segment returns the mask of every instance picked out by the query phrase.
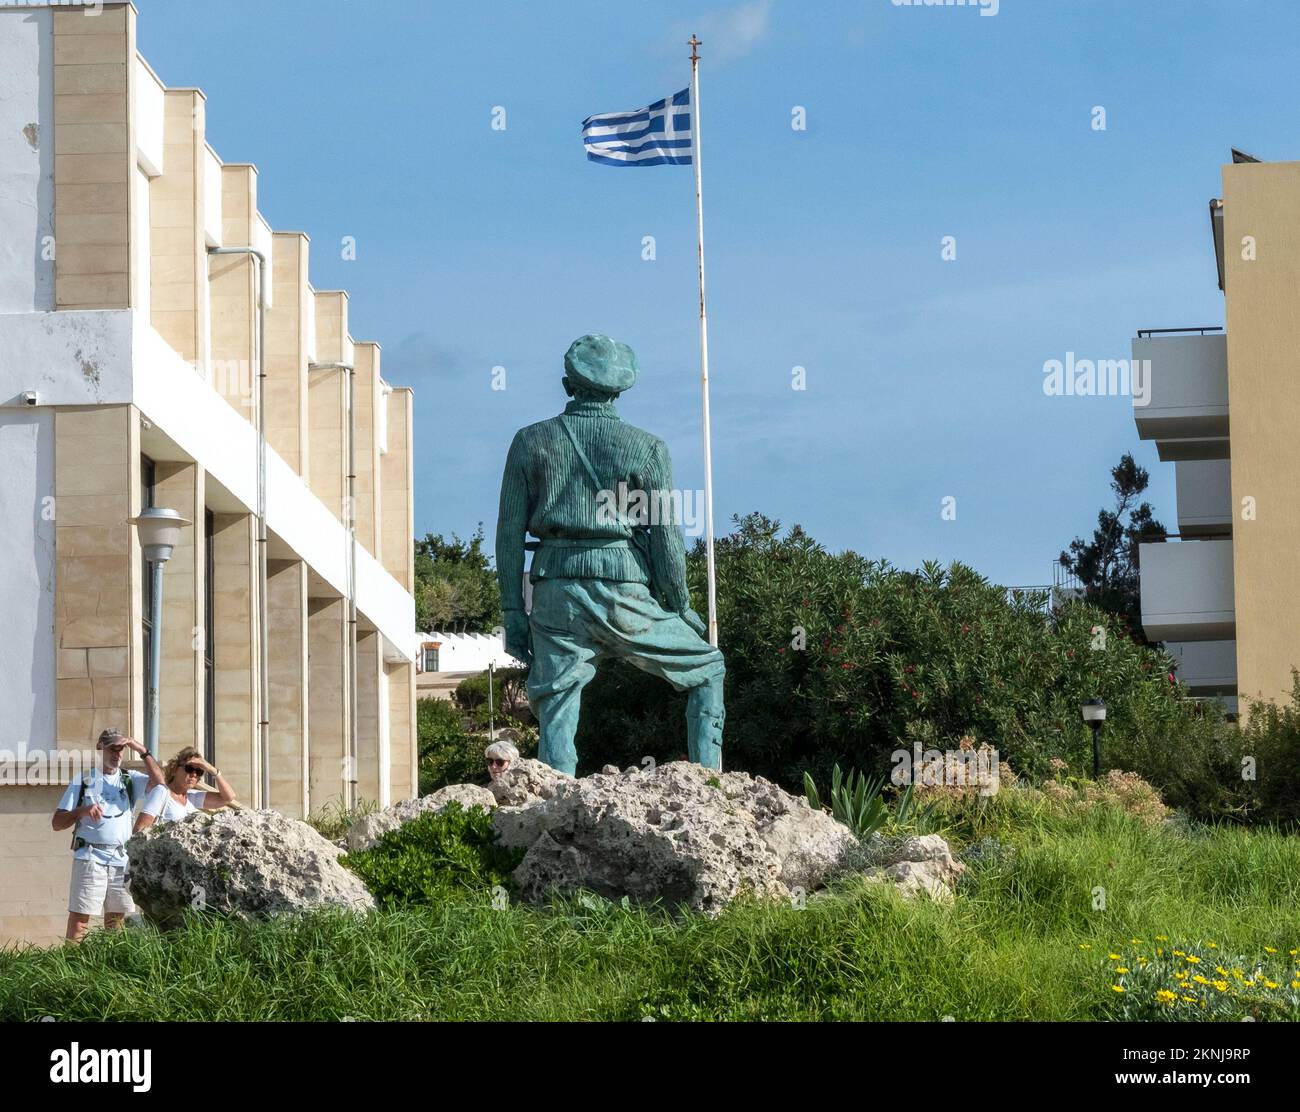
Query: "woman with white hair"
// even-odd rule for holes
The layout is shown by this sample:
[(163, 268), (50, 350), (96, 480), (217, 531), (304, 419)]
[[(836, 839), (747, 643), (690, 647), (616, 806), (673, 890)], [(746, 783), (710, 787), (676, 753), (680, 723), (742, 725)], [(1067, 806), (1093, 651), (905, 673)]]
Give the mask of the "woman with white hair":
[(518, 760), (520, 755), (518, 749), (511, 743), (507, 741), (493, 741), (485, 750), (485, 758), (487, 762), (489, 776), (493, 780), (498, 779), (510, 766), (512, 762)]

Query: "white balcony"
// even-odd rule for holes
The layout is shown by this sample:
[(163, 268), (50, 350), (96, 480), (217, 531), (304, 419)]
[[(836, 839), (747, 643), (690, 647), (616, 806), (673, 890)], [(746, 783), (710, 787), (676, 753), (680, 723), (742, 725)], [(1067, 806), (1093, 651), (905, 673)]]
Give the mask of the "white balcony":
[(1177, 506), (1179, 533), (1185, 538), (1220, 536), (1231, 533), (1233, 522), (1230, 461), (1225, 460), (1208, 460), (1180, 461), (1176, 463)]
[(1179, 681), (1187, 685), (1193, 696), (1228, 695), (1237, 692), (1236, 640), (1217, 640), (1213, 641), (1167, 642), (1164, 647), (1176, 661), (1176, 674)]
[(1151, 641), (1207, 641), (1232, 639), (1235, 635), (1233, 568), (1231, 539), (1141, 544), (1139, 553), (1142, 627)]
[(1161, 460), (1172, 461), (1227, 458), (1228, 452), (1228, 406), (1226, 336), (1220, 332), (1211, 334), (1138, 336), (1132, 343), (1133, 416), (1141, 440), (1155, 440)]

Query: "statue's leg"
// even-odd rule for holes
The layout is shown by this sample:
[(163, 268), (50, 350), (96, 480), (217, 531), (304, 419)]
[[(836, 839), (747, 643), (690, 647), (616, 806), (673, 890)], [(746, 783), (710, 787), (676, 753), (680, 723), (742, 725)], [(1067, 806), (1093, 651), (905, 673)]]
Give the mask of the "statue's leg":
[(692, 629), (680, 615), (663, 610), (644, 585), (594, 580), (580, 581), (581, 591), (574, 594), (574, 604), (585, 612), (590, 628), (598, 631), (603, 650), (610, 655), (622, 657), (639, 668), (668, 681), (675, 689), (690, 691), (687, 704), (688, 753), (690, 761), (720, 770), (722, 737), (725, 714), (723, 692), (725, 665), (721, 652)]
[(690, 690), (686, 709), (687, 722), (688, 754), (691, 761), (712, 769), (721, 769), (722, 736), (725, 719), (725, 711), (723, 699), (724, 670), (720, 669), (707, 683)]
[(535, 585), (530, 619), (533, 658), (527, 682), (529, 704), (539, 723), (539, 760), (560, 772), (576, 776), (577, 756), (575, 741), (582, 690), (595, 674), (594, 661), (599, 650), (571, 628), (572, 612), (562, 580), (542, 581)]

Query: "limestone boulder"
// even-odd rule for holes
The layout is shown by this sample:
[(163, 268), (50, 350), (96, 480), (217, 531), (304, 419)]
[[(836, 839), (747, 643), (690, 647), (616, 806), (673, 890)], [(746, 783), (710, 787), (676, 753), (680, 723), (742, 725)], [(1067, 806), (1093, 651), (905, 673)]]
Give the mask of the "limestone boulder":
[(813, 809), (804, 797), (792, 795), (770, 781), (744, 773), (726, 773), (719, 777), (722, 792), (752, 817), (760, 835), (779, 862), (781, 882), (789, 888), (800, 887), (809, 892), (823, 885), (856, 845), (856, 840), (848, 828), (824, 811)]
[(903, 895), (910, 897), (926, 896), (940, 902), (951, 902), (956, 885), (966, 866), (953, 858), (948, 843), (936, 833), (922, 836), (911, 836), (893, 841), (878, 839), (874, 855), (876, 863), (863, 871), (869, 880), (894, 883)]
[(529, 758), (522, 758), (515, 761), (496, 779), (490, 782), (488, 787), (498, 805), (504, 807), (518, 807), (550, 799), (554, 796), (558, 785), (567, 782), (572, 782), (573, 778), (555, 770), (538, 760)]
[(146, 918), (165, 929), (180, 925), (186, 909), (210, 910), (243, 919), (331, 908), (343, 908), (363, 912), (376, 906), (363, 882), (337, 860), (343, 852), (307, 824), (268, 810), (237, 810), (210, 814), (199, 811), (173, 823), (160, 824), (132, 837), (128, 844), (130, 892)]
[(647, 769), (611, 770), (580, 779), (557, 777), (545, 785), (551, 795), (514, 806), (504, 805), (492, 816), (501, 843), (527, 850), (513, 878), (523, 899), (541, 904), (553, 893), (565, 894), (584, 887), (612, 899), (654, 902), (716, 914), (741, 893), (788, 899), (794, 887), (810, 890), (821, 885), (855, 841), (847, 828), (771, 783), (742, 773), (717, 773), (694, 764), (675, 762)]
[(424, 814), (442, 812), (450, 802), (457, 802), (466, 810), (477, 805), (490, 812), (497, 806), (495, 796), (486, 787), (468, 784), (447, 785), (432, 794), (417, 799), (405, 800), (379, 811), (364, 816), (354, 822), (348, 829), (346, 843), (349, 852), (360, 852), (371, 848), (387, 833)]

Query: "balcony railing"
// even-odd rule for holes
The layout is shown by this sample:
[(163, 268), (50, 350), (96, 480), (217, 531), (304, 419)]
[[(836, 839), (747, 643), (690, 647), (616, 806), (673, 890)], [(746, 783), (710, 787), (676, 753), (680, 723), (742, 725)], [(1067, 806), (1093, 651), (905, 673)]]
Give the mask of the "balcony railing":
[(1180, 328), (1139, 329), (1137, 333), (1139, 338), (1149, 338), (1155, 335), (1190, 334), (1205, 335), (1209, 333), (1223, 332), (1223, 326), (1189, 326)]

